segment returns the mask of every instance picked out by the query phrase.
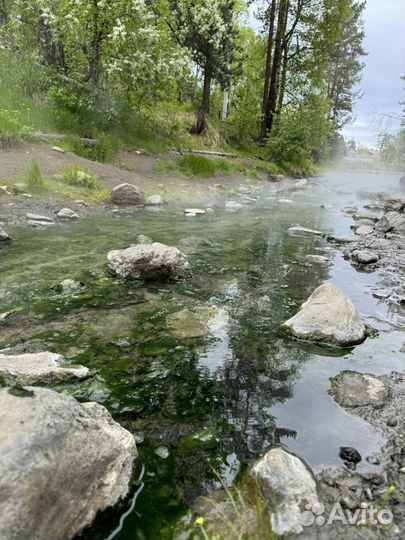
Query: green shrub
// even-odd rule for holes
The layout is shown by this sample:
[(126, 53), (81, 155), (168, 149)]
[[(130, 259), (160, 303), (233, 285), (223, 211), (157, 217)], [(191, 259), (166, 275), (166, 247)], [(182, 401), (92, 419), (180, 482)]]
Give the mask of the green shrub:
[(101, 186), (98, 181), (96, 173), (90, 169), (86, 167), (77, 165), (73, 165), (68, 167), (62, 172), (61, 179), (64, 182), (68, 184), (80, 187), (84, 187), (90, 189), (97, 189)]
[(215, 176), (216, 173), (220, 172), (224, 174), (230, 174), (234, 172), (243, 170), (243, 167), (237, 164), (230, 162), (225, 159), (212, 158), (212, 159), (203, 156), (195, 155), (184, 155), (178, 160), (177, 165), (182, 173), (188, 176), (204, 177), (207, 178)]
[(80, 156), (94, 161), (103, 162), (107, 162), (111, 160), (119, 149), (119, 142), (111, 136), (105, 135), (101, 135), (95, 138), (97, 140), (96, 144), (90, 146), (83, 143), (78, 136), (70, 136), (65, 138), (64, 147), (73, 153)]
[(24, 179), (27, 184), (29, 189), (33, 191), (38, 191), (42, 190), (46, 188), (46, 183), (43, 177), (37, 160), (33, 159), (30, 164), (27, 168), (25, 174)]

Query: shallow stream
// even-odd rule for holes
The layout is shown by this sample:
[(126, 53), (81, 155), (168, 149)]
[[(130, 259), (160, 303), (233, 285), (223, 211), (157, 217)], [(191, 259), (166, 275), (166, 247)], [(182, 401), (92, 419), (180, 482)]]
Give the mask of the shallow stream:
[[(84, 388), (64, 388), (80, 399), (94, 399), (103, 403), (116, 419), (136, 435), (140, 462), (145, 466), (144, 487), (118, 539), (171, 539), (196, 498), (218, 483), (217, 472), (231, 486), (243, 469), (273, 444), (281, 442), (305, 459), (315, 469), (340, 464), (339, 446), (354, 446), (365, 456), (377, 453), (384, 440), (370, 425), (339, 407), (328, 394), (330, 377), (345, 369), (376, 373), (404, 370), (404, 354), (399, 352), (404, 342), (404, 312), (394, 310), (371, 294), (378, 288), (379, 273), (358, 272), (333, 246), (321, 238), (292, 237), (286, 232), (293, 224), (348, 235), (354, 220), (340, 209), (350, 204), (362, 208), (378, 191), (394, 197), (397, 193), (398, 175), (334, 172), (312, 181), (307, 189), (294, 191), (290, 182), (271, 184), (255, 190), (253, 181), (248, 194), (223, 194), (223, 200), (243, 201), (243, 208), (233, 209), (218, 205), (211, 214), (186, 219), (182, 209), (171, 205), (159, 211), (127, 210), (114, 214), (110, 209), (86, 219), (41, 230), (21, 229), (13, 231), (14, 242), (0, 253), (0, 313), (12, 312), (1, 323), (0, 348), (13, 347), (20, 351), (49, 350), (63, 354), (69, 360), (98, 370), (99, 380)], [(294, 314), (315, 287), (326, 281), (332, 281), (351, 297), (367, 323), (379, 331), (378, 336), (352, 349), (333, 352), (293, 341), (280, 331), (280, 324)], [(136, 243), (139, 234), (181, 249), (189, 258), (195, 276), (190, 282), (174, 284), (127, 284), (108, 275), (105, 264), (107, 251)], [(129, 498), (119, 508), (103, 516), (85, 538), (106, 538), (116, 526), (120, 515), (130, 502)], [(59, 284), (67, 278), (81, 283), (75, 290), (63, 290)], [(313, 260), (308, 255), (325, 255), (329, 261)], [(359, 470), (375, 468), (363, 460)], [(256, 203), (245, 196), (258, 198)]]

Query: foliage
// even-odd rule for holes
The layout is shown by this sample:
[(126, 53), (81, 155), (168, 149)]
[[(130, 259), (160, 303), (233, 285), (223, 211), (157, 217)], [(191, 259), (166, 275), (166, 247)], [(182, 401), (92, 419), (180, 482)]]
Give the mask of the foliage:
[(379, 151), (381, 159), (386, 165), (400, 169), (405, 172), (405, 130), (403, 127), (398, 133), (394, 134), (384, 131), (379, 135), (378, 142)]
[(328, 149), (333, 131), (332, 123), (328, 118), (330, 107), (329, 101), (321, 96), (314, 93), (307, 96), (305, 100), (299, 103), (297, 107), (285, 107), (277, 120), (277, 125), (268, 142), (268, 146), (271, 158), (279, 164), (290, 164), (298, 170), (300, 169), (304, 172), (311, 167), (313, 162), (318, 162), (328, 156)]
[(155, 169), (159, 172), (167, 171), (170, 172), (174, 172), (178, 171), (187, 176), (193, 177), (208, 178), (214, 177), (216, 174), (221, 173), (225, 175), (244, 170), (242, 166), (238, 164), (225, 159), (215, 158), (208, 158), (204, 156), (189, 154), (181, 157), (175, 161), (163, 161), (157, 162)]
[(28, 167), (27, 167), (24, 178), (28, 186), (31, 191), (40, 191), (46, 189), (46, 183), (43, 177), (37, 160), (33, 159)]
[(77, 165), (73, 165), (66, 168), (62, 173), (60, 177), (62, 180), (64, 182), (71, 185), (84, 187), (90, 189), (96, 189), (100, 187), (97, 179), (97, 175), (90, 169), (86, 167)]

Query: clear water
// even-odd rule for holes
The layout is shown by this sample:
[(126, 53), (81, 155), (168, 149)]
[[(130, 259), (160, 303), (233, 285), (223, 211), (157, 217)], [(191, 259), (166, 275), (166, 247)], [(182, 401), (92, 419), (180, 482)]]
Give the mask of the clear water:
[[(376, 190), (396, 196), (398, 176), (339, 172), (312, 181), (309, 190), (293, 191), (290, 183), (267, 185), (256, 193), (258, 203), (233, 212), (219, 205), (214, 213), (192, 219), (183, 217), (182, 209), (171, 206), (157, 212), (131, 211), (115, 214), (108, 210), (73, 224), (65, 224), (42, 230), (14, 230), (14, 243), (0, 252), (0, 313), (15, 310), (0, 326), (0, 347), (16, 346), (21, 350), (50, 350), (64, 354), (70, 360), (97, 369), (109, 391), (98, 396), (114, 417), (137, 436), (140, 462), (145, 466), (144, 488), (118, 539), (170, 539), (178, 522), (198, 496), (217, 483), (213, 471), (218, 471), (230, 485), (240, 471), (274, 443), (281, 442), (307, 460), (314, 469), (339, 464), (339, 446), (355, 446), (364, 456), (378, 451), (384, 440), (371, 426), (337, 406), (328, 394), (329, 378), (344, 369), (378, 373), (404, 369), (404, 354), (399, 352), (404, 342), (404, 312), (390, 310), (388, 305), (372, 297), (372, 290), (378, 288), (379, 274), (358, 272), (321, 238), (290, 237), (286, 232), (293, 224), (349, 235), (353, 219), (340, 211), (342, 207), (354, 204), (361, 208)], [(297, 343), (282, 334), (280, 324), (292, 315), (317, 285), (329, 280), (344, 290), (355, 302), (366, 322), (380, 331), (378, 336), (351, 350), (330, 351)], [(133, 244), (139, 234), (149, 235), (155, 241), (177, 246), (188, 255), (195, 274), (192, 282), (173, 284), (127, 284), (106, 274), (106, 252)], [(208, 306), (217, 308), (205, 337), (180, 337), (167, 324), (167, 317), (186, 308), (194, 311)], [(118, 508), (104, 515), (85, 538), (105, 538), (117, 525), (120, 513), (126, 510), (129, 499)], [(57, 285), (67, 277), (83, 282), (83, 290), (72, 296), (62, 295)], [(308, 254), (327, 254), (330, 264), (309, 261)], [(374, 467), (363, 460), (362, 470)], [(334, 208), (322, 209), (321, 203), (331, 204)]]

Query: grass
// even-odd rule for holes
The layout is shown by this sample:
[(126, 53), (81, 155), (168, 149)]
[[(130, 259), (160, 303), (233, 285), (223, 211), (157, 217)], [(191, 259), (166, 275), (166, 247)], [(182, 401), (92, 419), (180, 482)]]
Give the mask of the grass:
[(220, 173), (226, 175), (227, 175), (237, 172), (244, 172), (244, 167), (240, 164), (223, 159), (217, 158), (208, 158), (204, 156), (189, 154), (181, 157), (174, 161), (157, 161), (154, 168), (158, 172), (180, 173), (186, 176), (202, 178), (211, 178)]
[(33, 159), (30, 164), (27, 168), (24, 177), (25, 182), (27, 185), (29, 190), (34, 192), (43, 191), (47, 189), (47, 184), (42, 174), (37, 160)]
[(205, 499), (211, 507), (205, 517), (200, 516), (195, 520), (194, 525), (199, 528), (204, 540), (244, 540), (276, 540), (276, 536), (271, 530), (271, 515), (268, 505), (261, 494), (260, 490), (256, 483), (246, 486), (243, 490), (236, 487), (228, 488), (221, 478), (217, 475), (222, 485), (224, 497), (219, 501), (209, 498)]
[(78, 165), (71, 165), (62, 171), (60, 178), (64, 183), (93, 190), (100, 188), (100, 185), (96, 173), (87, 167)]

